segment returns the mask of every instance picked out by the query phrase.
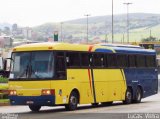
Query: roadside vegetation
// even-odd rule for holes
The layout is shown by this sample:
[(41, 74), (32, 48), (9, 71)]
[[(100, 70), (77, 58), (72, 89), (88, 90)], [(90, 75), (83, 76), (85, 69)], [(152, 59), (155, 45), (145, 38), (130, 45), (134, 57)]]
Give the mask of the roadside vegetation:
[(3, 104), (1, 105), (6, 104), (10, 103), (9, 102), (8, 95), (8, 90), (7, 92), (8, 88), (8, 79), (3, 77), (0, 77), (0, 105)]
[(8, 79), (3, 77), (0, 77), (0, 83), (8, 83)]

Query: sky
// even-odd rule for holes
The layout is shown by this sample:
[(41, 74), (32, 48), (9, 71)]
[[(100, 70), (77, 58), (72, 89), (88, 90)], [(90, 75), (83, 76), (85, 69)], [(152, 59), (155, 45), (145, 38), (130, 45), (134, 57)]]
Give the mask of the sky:
[[(44, 23), (51, 22), (60, 22), (81, 18), (85, 18), (85, 14), (90, 14), (90, 17), (107, 15), (111, 15), (112, 13), (112, 0), (0, 0), (0, 23), (12, 23), (10, 24), (16, 23), (21, 26), (36, 26)], [(160, 8), (159, 3), (160, 5), (160, 0), (113, 0), (114, 4), (114, 14), (126, 14), (127, 10), (127, 7), (122, 3), (129, 2), (133, 3), (133, 4), (129, 6), (129, 13), (153, 13), (160, 14)]]

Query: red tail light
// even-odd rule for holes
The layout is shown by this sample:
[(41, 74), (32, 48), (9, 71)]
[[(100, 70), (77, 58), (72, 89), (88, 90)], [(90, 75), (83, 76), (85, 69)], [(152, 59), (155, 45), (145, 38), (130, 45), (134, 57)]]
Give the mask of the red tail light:
[(13, 95), (11, 96), (16, 95), (17, 95), (17, 91), (15, 90), (9, 90), (9, 95)]
[(55, 95), (55, 90), (53, 89), (43, 89), (42, 88), (41, 95)]

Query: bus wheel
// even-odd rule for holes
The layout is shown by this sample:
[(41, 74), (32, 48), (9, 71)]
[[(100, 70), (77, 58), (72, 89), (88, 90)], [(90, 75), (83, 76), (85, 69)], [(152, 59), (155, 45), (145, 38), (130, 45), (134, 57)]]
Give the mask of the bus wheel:
[(102, 102), (101, 104), (105, 106), (109, 106), (112, 105), (113, 101), (109, 101), (111, 102)]
[(125, 100), (122, 102), (125, 104), (130, 104), (132, 101), (132, 92), (130, 88), (128, 88), (125, 95)]
[(73, 91), (70, 96), (69, 100), (69, 104), (65, 105), (66, 110), (68, 111), (72, 111), (77, 109), (78, 101), (78, 96), (76, 92), (74, 91)]
[(40, 110), (41, 106), (37, 105), (29, 105), (30, 110), (34, 112), (38, 112)]
[(140, 87), (138, 87), (136, 91), (136, 96), (134, 101), (133, 99), (134, 103), (140, 103), (142, 98), (142, 91)]

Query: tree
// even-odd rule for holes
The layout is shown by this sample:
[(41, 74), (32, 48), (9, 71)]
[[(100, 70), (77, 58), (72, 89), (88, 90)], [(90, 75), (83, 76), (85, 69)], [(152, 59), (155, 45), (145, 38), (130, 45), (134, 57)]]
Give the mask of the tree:
[(156, 41), (156, 37), (151, 37), (153, 36), (147, 38), (143, 38), (142, 41), (143, 42), (147, 42), (152, 41)]

